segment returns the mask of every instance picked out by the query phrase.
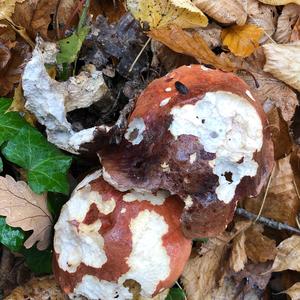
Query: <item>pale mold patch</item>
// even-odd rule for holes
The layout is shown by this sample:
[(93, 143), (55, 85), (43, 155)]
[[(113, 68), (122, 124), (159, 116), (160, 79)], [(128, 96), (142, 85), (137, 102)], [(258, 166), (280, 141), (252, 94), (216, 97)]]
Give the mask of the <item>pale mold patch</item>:
[(190, 208), (193, 204), (193, 201), (191, 196), (189, 194), (184, 200), (185, 205), (185, 209), (186, 209)]
[(111, 300), (115, 299), (122, 300), (129, 300), (133, 299), (133, 295), (129, 292), (128, 288), (127, 288), (122, 285), (104, 280), (100, 280), (96, 277), (91, 275), (84, 275), (81, 282), (77, 284), (73, 291), (73, 293), (68, 295), (71, 299), (78, 299), (77, 296), (83, 296), (89, 299), (96, 300)]
[(255, 100), (250, 91), (248, 90), (246, 90), (246, 95), (254, 101), (255, 101)]
[(126, 212), (126, 208), (122, 208), (121, 210), (121, 214), (124, 214)]
[(261, 149), (263, 141), (263, 129), (260, 117), (253, 106), (243, 98), (230, 92), (222, 91), (206, 93), (204, 97), (193, 105), (189, 104), (179, 107), (175, 107), (170, 111), (173, 118), (169, 130), (176, 140), (181, 135), (192, 135), (198, 137), (200, 143), (204, 146), (205, 151), (216, 154), (216, 160), (209, 162), (213, 169), (213, 173), (219, 176), (219, 185), (216, 190), (217, 195), (219, 200), (229, 203), (233, 199), (237, 185), (238, 185), (243, 177), (248, 176), (255, 176), (257, 171), (258, 165), (253, 159), (253, 154)]
[(161, 205), (164, 203), (165, 199), (169, 197), (170, 195), (171, 194), (167, 191), (163, 190), (159, 190), (156, 194), (148, 192), (143, 192), (132, 191), (128, 193), (123, 196), (123, 201), (127, 202), (140, 201), (148, 201), (153, 205)]
[(165, 92), (171, 92), (173, 90), (171, 89), (173, 88), (169, 87), (165, 89)]
[(134, 145), (138, 145), (143, 139), (143, 132), (144, 132), (146, 128), (143, 118), (134, 118), (130, 123), (124, 136), (126, 140), (127, 140)]
[(196, 161), (197, 157), (197, 153), (194, 153), (190, 155), (189, 160), (190, 164), (192, 164)]
[(156, 290), (158, 284), (169, 276), (170, 272), (170, 258), (167, 253), (167, 251), (163, 244), (162, 238), (168, 231), (168, 225), (165, 221), (164, 217), (153, 211), (145, 210), (139, 213), (137, 217), (131, 220), (130, 227), (132, 235), (132, 252), (128, 258), (127, 263), (130, 268), (128, 272), (120, 277), (118, 281), (121, 285), (123, 283), (128, 279), (133, 279), (141, 285), (141, 295), (145, 297), (150, 297)]
[(163, 172), (165, 172), (169, 173), (170, 172), (170, 168), (168, 164), (165, 162), (164, 163), (160, 165), (163, 170)]
[(160, 107), (162, 107), (168, 104), (171, 98), (172, 97), (167, 97), (169, 98), (166, 98), (160, 102)]

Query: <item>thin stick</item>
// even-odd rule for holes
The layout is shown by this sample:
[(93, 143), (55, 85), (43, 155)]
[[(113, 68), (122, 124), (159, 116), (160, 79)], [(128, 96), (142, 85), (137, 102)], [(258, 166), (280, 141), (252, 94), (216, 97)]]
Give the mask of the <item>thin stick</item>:
[(274, 229), (279, 230), (286, 230), (293, 233), (300, 234), (300, 230), (296, 228), (280, 222), (264, 217), (258, 216), (242, 208), (237, 208), (235, 213), (240, 216), (244, 217), (250, 220), (256, 220), (260, 223)]
[(130, 67), (128, 72), (130, 73), (133, 69), (133, 68), (142, 54), (145, 49), (151, 40), (150, 36), (142, 48)]

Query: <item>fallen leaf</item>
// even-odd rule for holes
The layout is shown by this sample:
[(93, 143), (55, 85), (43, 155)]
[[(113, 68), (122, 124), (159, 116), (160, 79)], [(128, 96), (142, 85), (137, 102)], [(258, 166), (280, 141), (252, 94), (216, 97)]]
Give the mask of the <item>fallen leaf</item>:
[(259, 41), (263, 34), (263, 30), (255, 25), (251, 24), (245, 24), (247, 25), (240, 26), (236, 25), (226, 28), (222, 30), (221, 38), (222, 38), (223, 45), (227, 46), (231, 52), (237, 56), (246, 57), (250, 56), (259, 45)]
[(225, 71), (232, 71), (236, 69), (236, 66), (226, 57), (217, 56), (208, 46), (202, 37), (196, 32), (191, 32), (185, 31), (177, 26), (173, 25), (168, 28), (154, 29), (148, 34), (153, 38), (156, 39), (170, 48), (174, 51), (191, 56), (198, 60), (201, 63), (208, 64)]
[(207, 44), (209, 48), (214, 49), (212, 48), (220, 47), (222, 44), (221, 39), (221, 35), (222, 27), (221, 27), (215, 23), (211, 23), (205, 28), (198, 28), (194, 29), (203, 39)]
[(144, 26), (148, 26), (152, 29), (165, 27), (172, 24), (176, 25), (182, 28), (192, 28), (201, 26), (205, 27), (208, 23), (207, 17), (203, 14), (201, 10), (194, 5), (192, 1), (188, 0), (127, 0), (127, 7), (134, 17), (141, 22)]
[(0, 70), (4, 68), (7, 64), (9, 61), (11, 57), (10, 49), (5, 45), (1, 43), (0, 44)]
[(0, 20), (9, 19), (11, 19), (10, 18), (14, 12), (16, 3), (21, 3), (25, 1), (26, 0), (0, 0)]
[(264, 71), (269, 72), (275, 77), (281, 80), (292, 87), (299, 91), (300, 91), (300, 58), (299, 54), (300, 50), (300, 40), (293, 43), (280, 45), (276, 44), (267, 44), (263, 46), (264, 52), (266, 56), (266, 63), (264, 66)]
[(47, 207), (46, 195), (37, 195), (28, 187), (26, 183), (22, 181), (16, 182), (13, 178), (8, 175), (5, 177), (0, 177), (0, 196), (1, 200), (0, 205), (0, 215), (6, 216), (6, 223), (13, 227), (19, 227), (26, 231), (34, 230), (33, 232), (23, 245), (27, 248), (31, 248), (37, 241), (37, 246), (39, 250), (43, 250), (47, 248), (50, 243), (50, 238), (52, 223), (52, 218)]
[(247, 18), (247, 13), (241, 2), (242, 1), (236, 1), (220, 0), (216, 1), (206, 0), (195, 0), (193, 3), (209, 16), (218, 22), (225, 24), (230, 24), (235, 23), (239, 25), (245, 25)]
[(274, 35), (274, 40), (279, 43), (288, 43), (290, 40), (291, 35), (293, 26), (294, 26), (300, 16), (300, 6), (295, 4), (289, 4), (284, 6), (282, 11), (281, 14), (278, 19), (276, 31)]
[(293, 28), (290, 39), (290, 42), (292, 42), (300, 40), (300, 17), (299, 15), (298, 19)]
[(283, 292), (287, 294), (288, 294), (291, 299), (292, 300), (299, 300), (300, 298), (300, 282), (298, 282), (296, 283), (287, 290)]
[[(265, 203), (263, 208), (262, 215), (280, 222), (288, 224), (292, 226), (296, 226), (296, 217), (300, 207), (299, 199), (298, 198), (294, 183), (294, 176), (293, 171), (291, 167), (290, 160), (290, 155), (286, 157), (277, 161), (275, 165), (275, 169), (273, 175), (270, 185)], [(257, 214), (260, 209), (262, 202), (263, 195), (258, 196), (260, 197), (254, 198), (250, 198), (245, 201), (245, 207), (247, 210)]]
[(300, 0), (259, 0), (260, 2), (270, 5), (285, 5), (290, 3), (294, 3), (299, 5), (300, 4)]
[(248, 258), (254, 263), (263, 263), (269, 260), (274, 260), (276, 253), (276, 242), (262, 234), (263, 230), (263, 226), (259, 224), (253, 224), (250, 228), (245, 231), (245, 250)]
[(274, 262), (272, 266), (272, 271), (274, 272), (278, 272), (286, 270), (294, 270), (299, 272), (300, 270), (300, 236), (294, 235), (289, 238), (286, 239), (280, 243), (277, 247), (277, 254), (275, 258)]

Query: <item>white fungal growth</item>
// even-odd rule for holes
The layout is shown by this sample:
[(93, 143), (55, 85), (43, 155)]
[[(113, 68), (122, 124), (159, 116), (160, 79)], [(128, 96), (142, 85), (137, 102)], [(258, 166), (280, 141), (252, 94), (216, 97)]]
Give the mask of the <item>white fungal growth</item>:
[(156, 290), (158, 284), (169, 276), (170, 272), (170, 258), (165, 247), (164, 247), (162, 238), (168, 231), (168, 224), (165, 222), (164, 217), (153, 211), (145, 210), (140, 212), (136, 218), (131, 220), (130, 227), (132, 235), (132, 252), (128, 258), (127, 263), (130, 268), (128, 272), (120, 277), (118, 281), (121, 285), (123, 283), (128, 279), (133, 279), (141, 285), (141, 295), (145, 297), (150, 297)]
[(189, 194), (184, 200), (185, 205), (185, 209), (190, 208), (193, 204), (193, 200), (191, 196)]
[(236, 188), (244, 176), (255, 176), (257, 171), (258, 165), (253, 159), (253, 154), (261, 149), (263, 141), (263, 130), (260, 117), (253, 106), (245, 99), (232, 93), (223, 91), (205, 93), (204, 97), (193, 105), (189, 104), (179, 107), (174, 107), (171, 111), (173, 119), (169, 129), (176, 140), (179, 135), (192, 135), (198, 137), (200, 143), (204, 146), (205, 151), (216, 154), (216, 159), (214, 160), (213, 173), (219, 176), (219, 184), (216, 191), (219, 200), (229, 203), (233, 199)]
[(166, 198), (170, 196), (170, 193), (167, 191), (163, 190), (159, 190), (156, 194), (148, 192), (142, 192), (132, 191), (128, 193), (123, 196), (123, 201), (127, 202), (140, 201), (148, 201), (153, 205), (162, 205), (164, 202)]
[(125, 139), (127, 140), (134, 145), (138, 145), (143, 139), (143, 134), (146, 128), (143, 118), (134, 118), (130, 123), (125, 134)]
[(165, 89), (165, 92), (171, 92), (173, 90), (171, 89), (173, 88), (169, 87)]
[(191, 153), (189, 160), (190, 164), (192, 164), (196, 161), (197, 157), (197, 153), (193, 153), (192, 155)]
[[(99, 211), (104, 214), (108, 214), (112, 212), (116, 205), (115, 201), (112, 197), (109, 201), (103, 201), (101, 195), (97, 192), (91, 190), (91, 186), (88, 184), (84, 186), (80, 182), (79, 187), (75, 189), (70, 199), (63, 207), (58, 221), (55, 226), (54, 247), (56, 253), (59, 254), (58, 263), (60, 268), (65, 271), (72, 273), (76, 272), (77, 268), (81, 263), (96, 268), (100, 268), (107, 260), (107, 259), (104, 249), (104, 239), (99, 233), (102, 224), (100, 220), (88, 225), (83, 223), (84, 220), (92, 204), (95, 203)], [(99, 175), (99, 170), (90, 176), (82, 181), (85, 183)]]
[(171, 98), (172, 97), (170, 97), (163, 99), (160, 103), (160, 107), (162, 107), (168, 104)]
[(70, 299), (78, 299), (78, 296), (83, 296), (89, 299), (96, 300), (110, 300), (114, 299), (123, 300), (128, 300), (133, 299), (133, 295), (129, 292), (128, 288), (113, 282), (109, 282), (105, 280), (100, 280), (96, 277), (91, 275), (84, 275), (81, 282), (77, 284), (74, 289), (73, 293), (68, 295)]

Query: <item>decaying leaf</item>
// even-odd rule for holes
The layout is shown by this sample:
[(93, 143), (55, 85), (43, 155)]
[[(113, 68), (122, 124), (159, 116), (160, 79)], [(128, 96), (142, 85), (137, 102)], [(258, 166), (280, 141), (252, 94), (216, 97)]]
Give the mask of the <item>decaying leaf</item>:
[(247, 13), (241, 1), (234, 1), (220, 0), (216, 1), (204, 0), (197, 0), (193, 3), (198, 7), (205, 13), (217, 21), (224, 24), (230, 24), (235, 23), (239, 25), (245, 25), (247, 18)]
[(133, 14), (133, 16), (143, 24), (151, 28), (149, 29), (166, 27), (167, 25), (174, 24), (182, 28), (192, 28), (202, 26), (207, 26), (208, 22), (207, 18), (200, 9), (195, 6), (192, 1), (188, 0), (127, 0), (127, 7), (129, 11)]
[(9, 19), (11, 19), (10, 18), (14, 12), (16, 4), (17, 3), (21, 3), (25, 1), (26, 0), (1, 0), (0, 3), (0, 20)]
[(208, 64), (225, 71), (232, 71), (236, 69), (236, 66), (226, 57), (217, 56), (208, 46), (204, 40), (199, 33), (195, 32), (188, 32), (183, 30), (177, 26), (173, 25), (168, 28), (154, 29), (149, 33), (151, 37), (161, 42), (173, 50), (173, 51), (188, 55), (193, 57), (202, 63)]
[(222, 43), (221, 40), (221, 35), (222, 27), (221, 27), (215, 23), (211, 23), (205, 28), (196, 28), (195, 31), (199, 33), (199, 34), (204, 40), (207, 44), (209, 48), (214, 49), (212, 48), (220, 47)]
[(276, 44), (268, 44), (263, 46), (266, 57), (266, 63), (264, 67), (264, 72), (269, 72), (275, 77), (281, 80), (297, 90), (300, 91), (300, 55), (299, 57), (300, 49), (300, 40), (293, 43), (280, 45)]
[(26, 183), (22, 181), (16, 182), (13, 178), (8, 175), (5, 177), (0, 177), (0, 196), (1, 200), (0, 205), (0, 215), (6, 216), (6, 223), (13, 227), (19, 227), (26, 231), (33, 230), (32, 235), (25, 241), (24, 245), (26, 248), (30, 248), (37, 242), (37, 247), (39, 250), (43, 250), (47, 248), (50, 242), (50, 238), (52, 223), (52, 218), (50, 213), (47, 208), (46, 195), (37, 195), (28, 187)]
[(263, 226), (259, 224), (253, 224), (250, 228), (246, 230), (245, 235), (246, 239), (245, 240), (245, 250), (248, 258), (254, 263), (263, 263), (269, 260), (274, 260), (276, 253), (276, 242), (262, 234), (263, 230)]
[(283, 292), (287, 294), (288, 294), (291, 299), (292, 300), (299, 300), (300, 298), (300, 282), (298, 282), (296, 283), (287, 290)]
[(277, 247), (277, 254), (275, 258), (274, 262), (272, 266), (272, 271), (275, 272), (279, 272), (285, 270), (294, 270), (299, 272), (300, 270), (300, 236), (294, 235), (289, 238), (286, 239), (280, 243)]
[[(286, 223), (292, 226), (296, 226), (296, 216), (299, 210), (300, 206), (299, 200), (297, 194), (294, 183), (294, 177), (290, 162), (290, 156), (288, 156), (282, 159), (281, 159), (276, 162), (275, 168), (270, 186), (264, 206), (262, 213), (263, 216), (273, 219), (280, 222)], [(261, 206), (262, 200), (262, 194), (260, 197), (247, 199), (245, 202), (245, 208), (248, 210), (257, 214)]]
[(298, 19), (293, 28), (290, 39), (290, 42), (292, 42), (300, 40), (300, 14), (298, 18)]
[(274, 35), (274, 37), (275, 41), (282, 44), (283, 43), (288, 43), (290, 40), (291, 35), (293, 26), (294, 26), (300, 16), (300, 6), (295, 4), (289, 4), (284, 6), (281, 14), (278, 19), (276, 31)]
[(260, 2), (271, 5), (285, 5), (290, 3), (294, 3), (299, 5), (300, 4), (300, 0), (259, 0)]
[(235, 25), (228, 28), (224, 28), (222, 31), (221, 37), (224, 45), (228, 47), (232, 53), (238, 56), (242, 57), (246, 57), (250, 56), (259, 45), (259, 41), (263, 34), (263, 30), (255, 25), (251, 24), (247, 24), (242, 26)]

